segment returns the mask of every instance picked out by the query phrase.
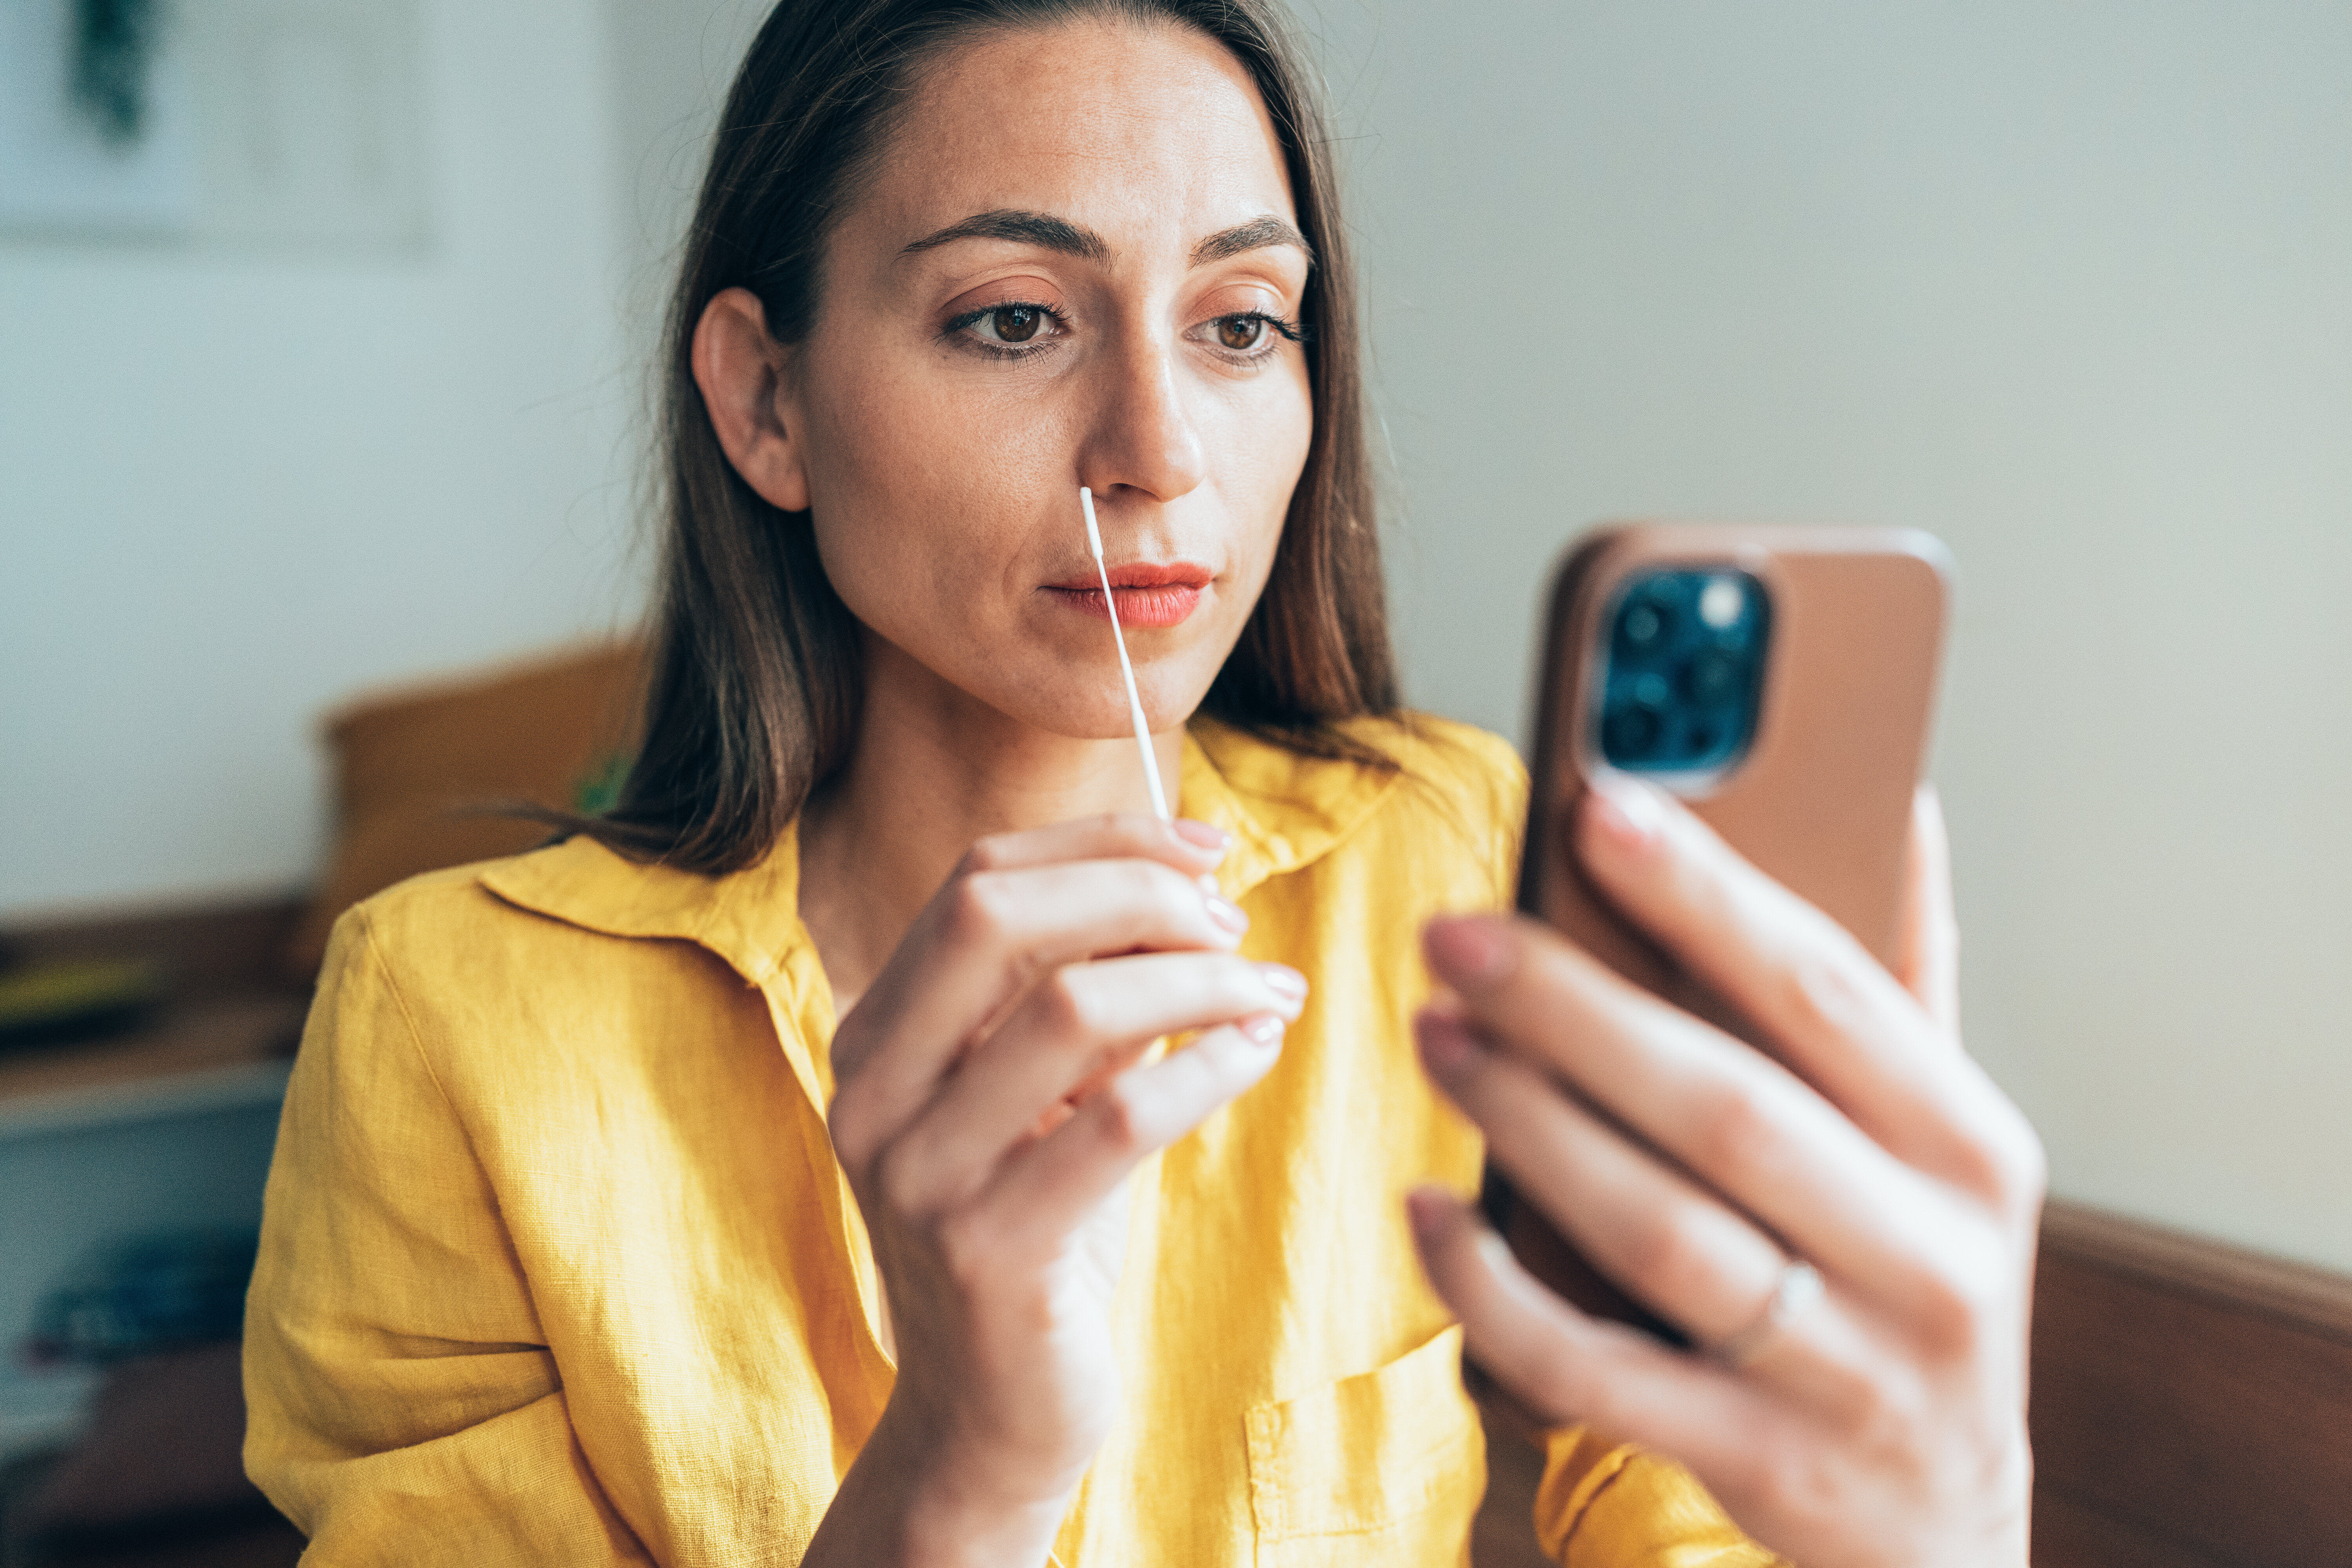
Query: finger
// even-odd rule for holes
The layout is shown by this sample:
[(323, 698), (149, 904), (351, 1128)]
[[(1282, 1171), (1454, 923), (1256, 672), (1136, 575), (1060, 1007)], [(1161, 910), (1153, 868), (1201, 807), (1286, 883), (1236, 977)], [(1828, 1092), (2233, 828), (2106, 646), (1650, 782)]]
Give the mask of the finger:
[(1160, 1037), (1225, 1025), (1247, 1016), (1272, 1016), (1286, 1023), (1299, 1016), (1307, 984), (1296, 970), (1225, 954), (1159, 953), (1066, 966), (1032, 989), (990, 1036), (959, 1062), (889, 1153), (895, 1201), (914, 1208), (960, 1203), (987, 1182), (1007, 1152), (1032, 1136), (1042, 1117), (1083, 1086), (1122, 1066)]
[(1432, 922), (1424, 942), (1433, 970), (1455, 990), (1475, 1026), (1499, 1045), (1559, 1074), (1631, 1134), (1650, 1143), (1781, 1238), (1799, 1255), (1909, 1311), (1922, 1310), (1946, 1279), (1928, 1241), (1948, 1220), (1948, 1199), (1861, 1132), (1818, 1092), (1777, 1062), (1621, 978), (1549, 931), (1524, 920), (1465, 917)]
[[(1503, 1242), (1455, 1198), (1432, 1188), (1411, 1193), (1406, 1203), (1424, 1270), (1465, 1328), (1465, 1355), (1486, 1370), (1516, 1401), (1552, 1424), (1582, 1424), (1684, 1464), (1741, 1524), (1763, 1541), (1780, 1537), (1789, 1521), (1818, 1522), (1819, 1510), (1839, 1508), (1835, 1492), (1822, 1490), (1823, 1428), (1811, 1412), (1780, 1399), (1777, 1391), (1701, 1359), (1673, 1351), (1636, 1331), (1587, 1318), (1551, 1295), (1517, 1263)], [(1875, 1432), (1885, 1428), (1883, 1391)]]
[(1588, 1318), (1552, 1294), (1520, 1266), (1499, 1237), (1453, 1196), (1427, 1187), (1408, 1194), (1407, 1210), (1423, 1265), (1434, 1289), (1465, 1326), (1465, 1352), (1524, 1405), (1550, 1425), (1583, 1424), (1677, 1457), (1690, 1457), (1755, 1440), (1769, 1408), (1761, 1396), (1724, 1370), (1675, 1352), (1639, 1331)]
[(1906, 869), (1895, 975), (1950, 1041), (1958, 1042), (1958, 967), (1959, 935), (1954, 913), (1948, 841), (1938, 793), (1932, 784), (1922, 784), (1915, 794), (1910, 830), (1906, 844)]
[(1259, 1081), (1278, 1059), (1285, 1032), (1280, 1016), (1270, 1013), (1212, 1030), (1159, 1061), (1121, 1072), (1087, 1098), (1060, 1128), (1008, 1160), (980, 1199), (1002, 1217), (1007, 1242), (1031, 1249), (1055, 1245), (1142, 1160), (1189, 1133), (1213, 1113)]
[[(1774, 1299), (1791, 1260), (1780, 1247), (1738, 1214), (1601, 1120), (1524, 1061), (1487, 1048), (1461, 1020), (1433, 1005), (1415, 1021), (1423, 1058), (1440, 1089), (1487, 1133), (1489, 1156), (1511, 1174), (1515, 1192), (1537, 1209), (1603, 1274), (1705, 1346), (1720, 1344), (1755, 1325)], [(1818, 1407), (1847, 1409), (1868, 1401), (1872, 1356), (1843, 1315), (1824, 1308), (1790, 1325), (1742, 1368)]]
[[(911, 928), (908, 937), (984, 934), (993, 927), (998, 899), (1018, 899), (1024, 889), (1051, 885), (997, 880), (969, 886), (975, 878), (1001, 878), (1001, 874), (1094, 862), (1157, 862), (1192, 880), (1210, 897), (1209, 908), (1221, 923), (1238, 930), (1246, 928), (1246, 917), (1217, 894), (1213, 871), (1230, 847), (1231, 836), (1207, 824), (1182, 818), (1170, 823), (1146, 815), (1114, 812), (1032, 829), (989, 836), (975, 842)], [(869, 991), (878, 1005), (869, 1011), (878, 1021), (905, 975), (890, 964)], [(846, 1072), (837, 1047), (835, 1068)]]
[[(961, 1036), (976, 1026), (1019, 985), (990, 973), (991, 963), (1018, 954), (1032, 964), (1023, 981), (1050, 963), (1142, 946), (1232, 947), (1249, 923), (1238, 907), (1188, 878), (1186, 868), (1148, 854), (1108, 852), (1136, 849), (1136, 837), (1168, 830), (1157, 821), (1113, 817), (981, 842), (919, 915), (869, 993), (877, 1023)], [(961, 984), (943, 984), (939, 964), (969, 958), (980, 966)], [(1047, 848), (1107, 851), (1082, 858), (1045, 858)]]
[(1944, 1040), (1918, 1003), (1843, 928), (1748, 863), (1697, 818), (1654, 789), (1621, 776), (1596, 779), (1579, 824), (1579, 847), (1586, 867), (1608, 898), (1654, 937), (1681, 964), (1754, 1026), (1764, 1044), (1885, 1148), (1906, 1163), (1949, 1177), (1969, 1177), (1982, 1167), (1981, 1140), (2000, 1120), (1999, 1091)]
[(1239, 909), (1162, 862), (1131, 858), (972, 871), (954, 877), (928, 904), (835, 1038), (833, 1061), (838, 1081), (836, 1142), (845, 1131), (853, 1142), (842, 1152), (854, 1162), (859, 1137), (887, 1138), (929, 1099), (938, 1078), (969, 1040), (1042, 973), (1098, 954), (1136, 950), (1229, 950), (1237, 945), (1248, 921)]
[(1756, 1304), (1770, 1296), (1788, 1260), (1779, 1245), (1682, 1173), (1673, 1171), (1559, 1089), (1553, 1080), (1517, 1058), (1485, 1049), (1465, 1024), (1432, 1007), (1415, 1021), (1423, 1058), (1435, 1084), (1486, 1133), (1489, 1155), (1511, 1174), (1514, 1187), (1611, 1279), (1705, 1345), (1725, 1340), (1754, 1321)]

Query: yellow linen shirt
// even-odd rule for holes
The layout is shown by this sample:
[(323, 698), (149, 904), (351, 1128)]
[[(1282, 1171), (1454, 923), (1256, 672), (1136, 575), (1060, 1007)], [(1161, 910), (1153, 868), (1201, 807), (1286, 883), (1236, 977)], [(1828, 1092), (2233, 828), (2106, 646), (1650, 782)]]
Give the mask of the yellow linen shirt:
[[(247, 1321), (247, 1469), (328, 1564), (796, 1563), (891, 1390), (868, 1241), (825, 1132), (833, 997), (797, 908), (793, 837), (759, 867), (716, 879), (627, 860), (588, 839), (414, 879), (358, 907), (339, 923), (286, 1103)], [(1403, 764), (1398, 772), (1300, 756), (1202, 721), (1183, 750), (1181, 809), (1234, 835), (1219, 880), (1253, 919), (1244, 951), (1302, 969), (1314, 991), (1269, 1077), (1135, 1174), (1129, 1257), (1114, 1310), (1123, 1365), (1123, 1414), (1085, 1479), (1055, 1546), (1064, 1568), (1461, 1564), (1485, 1479), (1482, 1435), (1459, 1382), (1460, 1334), (1419, 1273), (1399, 1200), (1419, 1180), (1474, 1187), (1482, 1154), (1475, 1130), (1433, 1095), (1414, 1060), (1407, 1020), (1426, 990), (1416, 932), (1430, 914), (1507, 900), (1526, 786), (1515, 756), (1496, 738), (1425, 718), (1359, 730)], [(1576, 1568), (1764, 1563), (1686, 1474), (1657, 1458), (1571, 1432), (1555, 1437), (1538, 1520), (1549, 1550)]]

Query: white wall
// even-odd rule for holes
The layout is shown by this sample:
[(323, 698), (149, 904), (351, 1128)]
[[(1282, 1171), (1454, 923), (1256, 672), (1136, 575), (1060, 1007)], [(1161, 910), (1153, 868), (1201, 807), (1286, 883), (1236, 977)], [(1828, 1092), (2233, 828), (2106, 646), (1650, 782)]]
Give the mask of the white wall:
[(679, 258), (680, 243), (707, 161), (709, 136), (731, 80), (770, 5), (767, 0), (602, 0), (610, 63), (608, 91), (617, 149), (616, 167), (624, 240), (626, 330), (642, 354), (650, 355)]
[(1960, 614), (1937, 763), (1958, 848), (1970, 1044), (2039, 1122), (2061, 1193), (2352, 1268), (2352, 9), (2331, 4), (1982, 4), (1958, 7), (1709, 0), (1453, 6), (1326, 0), (1316, 24), (1350, 134), (1381, 395), (1398, 475), (1393, 577), (1415, 700), (1518, 734), (1541, 560), (1591, 520), (1647, 515), (1891, 521), (1932, 529), (1958, 552)]
[(634, 379), (611, 304), (625, 260), (601, 14), (586, 0), (430, 1), (423, 6), (428, 240), (405, 251), (0, 244), (0, 916), (131, 898), (191, 896), (304, 882), (315, 868), (324, 816), (311, 724), (322, 707), (354, 689), (608, 628), (639, 600), (626, 551)]

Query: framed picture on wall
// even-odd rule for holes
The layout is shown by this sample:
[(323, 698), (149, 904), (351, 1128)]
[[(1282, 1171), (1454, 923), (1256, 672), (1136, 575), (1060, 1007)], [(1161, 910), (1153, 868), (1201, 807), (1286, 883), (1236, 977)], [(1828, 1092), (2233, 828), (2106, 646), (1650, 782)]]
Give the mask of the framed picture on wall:
[(194, 119), (174, 7), (163, 0), (9, 0), (0, 6), (0, 233), (19, 236), (175, 238), (186, 236), (196, 218), (197, 184)]
[(0, 239), (173, 241), (237, 250), (323, 247), (350, 251), (413, 252), (428, 239), (424, 24), (417, 0), (0, 0)]

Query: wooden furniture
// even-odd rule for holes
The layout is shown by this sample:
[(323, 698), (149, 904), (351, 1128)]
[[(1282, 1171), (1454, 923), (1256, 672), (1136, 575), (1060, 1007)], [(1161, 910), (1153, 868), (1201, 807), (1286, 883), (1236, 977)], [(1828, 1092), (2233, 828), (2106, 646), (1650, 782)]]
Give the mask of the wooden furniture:
[(279, 952), (298, 907), (284, 900), (0, 931), (0, 949), (15, 963), (137, 958), (162, 972), (162, 998), (133, 1027), (96, 1038), (0, 1048), (0, 1462), (54, 1447), (75, 1433), (100, 1379), (97, 1368), (32, 1365), (15, 1355), (42, 1293), (93, 1244), (142, 1228), (225, 1223), (256, 1209), (261, 1165), (307, 1000), (280, 977)]
[(280, 954), (304, 905), (283, 898), (149, 916), (100, 919), (0, 931), (0, 947), (17, 962), (135, 956), (158, 960), (169, 974), (169, 998), (148, 1023), (130, 1032), (96, 1040), (9, 1050), (0, 1056), (0, 1137), (16, 1131), (272, 1098), (282, 1089), (284, 1068), (298, 1040), (308, 994), (285, 981)]
[(2067, 1204), (2053, 1202), (2045, 1217), (2037, 1289), (2032, 1415), (2037, 1458), (2035, 1559), (2038, 1568), (2301, 1568), (2352, 1563), (2352, 1279)]

